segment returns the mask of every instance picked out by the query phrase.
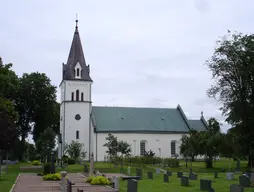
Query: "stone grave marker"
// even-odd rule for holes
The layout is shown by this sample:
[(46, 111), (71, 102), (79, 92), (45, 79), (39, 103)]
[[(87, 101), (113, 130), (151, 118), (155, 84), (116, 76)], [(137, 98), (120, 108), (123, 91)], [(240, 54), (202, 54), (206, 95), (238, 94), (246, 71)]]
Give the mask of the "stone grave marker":
[(250, 181), (253, 182), (254, 182), (254, 173), (251, 173), (250, 176)]
[(236, 184), (231, 184), (230, 187), (230, 192), (244, 192), (244, 188), (243, 187)]
[(211, 189), (211, 180), (200, 179), (200, 190), (207, 190)]
[(136, 168), (136, 176), (138, 176), (142, 177), (142, 169), (138, 168)]
[(214, 192), (216, 191), (212, 188), (211, 188), (207, 191), (210, 192)]
[(148, 179), (154, 180), (153, 179), (153, 172), (149, 172), (147, 173), (148, 175)]
[[(116, 189), (116, 191), (119, 191), (119, 177), (115, 176), (113, 181), (114, 183), (114, 189)], [(113, 179), (113, 178), (112, 177), (112, 179)]]
[(182, 176), (181, 179), (181, 186), (189, 186), (189, 178), (185, 176)]
[(172, 176), (172, 172), (171, 171), (167, 171), (167, 175), (170, 176)]
[(167, 174), (164, 174), (164, 182), (169, 182), (169, 178)]
[(128, 167), (127, 172), (128, 176), (132, 175), (131, 174), (131, 167)]
[(138, 186), (137, 180), (131, 179), (129, 180), (128, 181), (127, 188), (127, 192), (137, 192)]
[(193, 172), (190, 172), (189, 175), (189, 179), (192, 180), (197, 180), (197, 176), (199, 176)]
[(235, 169), (237, 172), (240, 171), (240, 160), (238, 158), (236, 165), (236, 169)]
[(232, 172), (227, 172), (226, 175), (226, 179), (229, 180), (233, 180), (234, 178), (234, 173)]
[(156, 174), (160, 174), (160, 168), (156, 168)]
[(214, 174), (214, 178), (218, 178), (218, 172), (215, 172)]
[(177, 177), (180, 178), (183, 176), (183, 172), (177, 172)]
[(250, 179), (246, 176), (245, 175), (241, 175), (240, 177), (239, 175), (239, 185), (245, 187), (250, 187), (251, 183)]

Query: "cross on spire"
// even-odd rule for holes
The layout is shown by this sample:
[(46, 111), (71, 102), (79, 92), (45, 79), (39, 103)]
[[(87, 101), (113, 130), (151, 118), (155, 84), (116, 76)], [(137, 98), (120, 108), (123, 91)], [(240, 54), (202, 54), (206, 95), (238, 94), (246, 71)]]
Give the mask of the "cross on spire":
[(76, 28), (78, 28), (78, 13), (76, 13), (76, 22), (75, 20), (76, 24)]

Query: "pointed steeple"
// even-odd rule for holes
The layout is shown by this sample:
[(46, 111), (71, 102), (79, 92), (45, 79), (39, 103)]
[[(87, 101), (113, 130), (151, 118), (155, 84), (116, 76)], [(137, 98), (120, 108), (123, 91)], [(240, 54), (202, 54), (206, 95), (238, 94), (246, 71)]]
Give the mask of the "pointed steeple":
[[(77, 79), (87, 81), (92, 81), (92, 80), (89, 74), (90, 73), (89, 68), (89, 64), (87, 67), (84, 55), (80, 37), (78, 29), (78, 20), (76, 20), (76, 25), (72, 43), (71, 46), (68, 59), (67, 62), (67, 64), (63, 64), (63, 80), (73, 80)], [(79, 77), (76, 76), (75, 71), (77, 68), (77, 66), (80, 67), (78, 74)]]

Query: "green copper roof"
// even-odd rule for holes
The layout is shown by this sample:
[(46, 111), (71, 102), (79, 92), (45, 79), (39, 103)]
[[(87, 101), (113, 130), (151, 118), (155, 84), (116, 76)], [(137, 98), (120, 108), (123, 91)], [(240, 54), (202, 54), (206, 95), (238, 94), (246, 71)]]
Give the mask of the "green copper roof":
[(189, 121), (191, 125), (192, 129), (199, 131), (203, 131), (207, 130), (206, 124), (202, 121), (202, 119), (198, 120), (189, 120)]
[(103, 107), (93, 106), (92, 111), (93, 109), (93, 122), (96, 128), (96, 132), (179, 132), (184, 133), (188, 132), (191, 128), (191, 124), (186, 118), (180, 106), (176, 108), (143, 108), (121, 107)]

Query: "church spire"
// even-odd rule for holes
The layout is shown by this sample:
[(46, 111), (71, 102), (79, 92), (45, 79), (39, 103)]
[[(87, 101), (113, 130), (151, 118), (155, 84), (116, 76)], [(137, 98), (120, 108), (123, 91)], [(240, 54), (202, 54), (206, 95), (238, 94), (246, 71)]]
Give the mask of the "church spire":
[(90, 73), (89, 68), (86, 64), (80, 37), (78, 29), (78, 20), (76, 17), (76, 23), (75, 30), (71, 46), (67, 62), (67, 64), (63, 65), (63, 80), (72, 80), (76, 79), (76, 76), (75, 71), (77, 66), (79, 66), (80, 67), (79, 72), (80, 70), (79, 78), (77, 79), (88, 81), (92, 81), (89, 74)]

